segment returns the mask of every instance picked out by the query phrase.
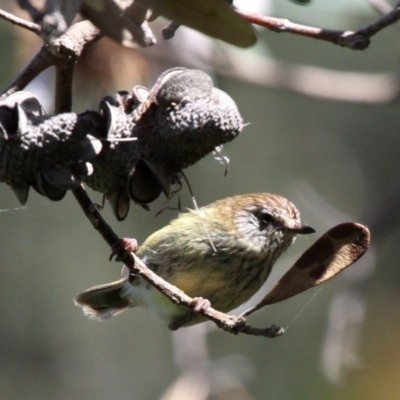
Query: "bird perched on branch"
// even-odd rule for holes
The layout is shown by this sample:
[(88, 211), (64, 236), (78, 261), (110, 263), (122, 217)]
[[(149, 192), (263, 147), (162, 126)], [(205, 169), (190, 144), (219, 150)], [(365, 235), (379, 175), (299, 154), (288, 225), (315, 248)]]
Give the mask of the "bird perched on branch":
[[(261, 287), (267, 279), (276, 260), (294, 241), (297, 235), (314, 233), (314, 229), (302, 223), (299, 212), (291, 202), (282, 196), (265, 193), (256, 193), (236, 196), (216, 201), (207, 206), (181, 214), (168, 225), (150, 236), (136, 252), (137, 256), (142, 259), (151, 270), (195, 299), (207, 299), (213, 307), (222, 312), (227, 312), (239, 306), (251, 298)], [(192, 310), (172, 302), (155, 288), (139, 276), (133, 275), (124, 267), (123, 276), (119, 281), (93, 287), (76, 296), (75, 304), (82, 307), (85, 315), (92, 319), (105, 320), (133, 306), (145, 306), (168, 323), (171, 329), (175, 326), (187, 326), (206, 321), (202, 315), (194, 315)]]

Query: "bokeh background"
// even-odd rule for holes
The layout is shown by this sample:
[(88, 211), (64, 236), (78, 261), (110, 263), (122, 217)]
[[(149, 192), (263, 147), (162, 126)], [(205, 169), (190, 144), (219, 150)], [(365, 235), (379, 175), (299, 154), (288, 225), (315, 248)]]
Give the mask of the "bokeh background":
[[(102, 96), (140, 84), (150, 86), (164, 69), (178, 65), (203, 69), (212, 76), (216, 85), (231, 95), (248, 124), (239, 137), (223, 149), (230, 160), (229, 173), (210, 156), (186, 171), (199, 206), (233, 194), (266, 191), (285, 195), (299, 207), (304, 220), (321, 234), (331, 227), (344, 221), (357, 221), (371, 227), (373, 246), (364, 258), (320, 290), (310, 291), (256, 313), (249, 321), (256, 326), (278, 325), (289, 328), (284, 336), (273, 340), (244, 335), (232, 336), (207, 323), (172, 333), (142, 309), (132, 310), (104, 323), (87, 320), (71, 299), (84, 288), (119, 278), (120, 264), (108, 263), (109, 249), (93, 230), (70, 193), (62, 202), (54, 203), (32, 192), (26, 206), (21, 208), (8, 186), (0, 184), (0, 399), (179, 399), (289, 400), (306, 399), (347, 400), (400, 399), (400, 316), (398, 310), (400, 295), (399, 245), (400, 233), (400, 167), (399, 102), (400, 30), (394, 25), (374, 37), (369, 50), (358, 52), (306, 38), (258, 30), (259, 40), (254, 48), (243, 50), (211, 40), (188, 29), (180, 29), (173, 40), (164, 43), (159, 32), (165, 21), (152, 25), (160, 43), (150, 50), (126, 50), (103, 38), (77, 65), (74, 110), (96, 109)], [(375, 20), (379, 15), (366, 0), (314, 0), (309, 7), (300, 7), (286, 0), (265, 1), (235, 2), (238, 6), (318, 27), (355, 30)], [(0, 87), (5, 88), (42, 45), (34, 35), (0, 20)], [(148, 213), (135, 205), (124, 223), (117, 223), (107, 205), (103, 213), (119, 235), (143, 240), (174, 217), (177, 211), (168, 210), (154, 217), (167, 204), (160, 198)], [(263, 292), (267, 291), (318, 236), (299, 238), (291, 250), (280, 259)], [(29, 88), (51, 113), (54, 72), (46, 71)], [(184, 186), (180, 196), (183, 207), (192, 207), (189, 192)], [(0, 6), (11, 11), (11, 2), (2, 0)], [(101, 195), (91, 192), (95, 201), (101, 202)]]

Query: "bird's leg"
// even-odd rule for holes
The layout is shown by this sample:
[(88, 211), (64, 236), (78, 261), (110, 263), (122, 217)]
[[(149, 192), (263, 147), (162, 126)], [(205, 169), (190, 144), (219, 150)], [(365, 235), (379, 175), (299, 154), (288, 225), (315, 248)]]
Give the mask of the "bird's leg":
[(117, 241), (116, 241), (112, 247), (112, 251), (110, 257), (110, 261), (115, 257), (116, 257), (116, 261), (120, 261), (123, 260), (126, 255), (131, 253), (135, 253), (138, 248), (138, 244), (136, 240), (137, 239), (125, 238), (121, 238)]

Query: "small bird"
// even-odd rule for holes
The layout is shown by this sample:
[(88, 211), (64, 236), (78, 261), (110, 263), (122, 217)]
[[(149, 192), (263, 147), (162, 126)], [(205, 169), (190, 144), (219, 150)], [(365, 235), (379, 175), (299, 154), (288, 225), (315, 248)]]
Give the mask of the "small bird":
[[(287, 199), (279, 195), (264, 193), (241, 195), (219, 200), (204, 207), (181, 214), (168, 225), (149, 236), (136, 253), (148, 267), (165, 280), (177, 287), (193, 298), (206, 299), (211, 303), (212, 307), (222, 312), (227, 312), (239, 306), (251, 298), (261, 287), (267, 279), (276, 260), (294, 242), (296, 235), (315, 233), (314, 229), (302, 223), (298, 209)], [(92, 319), (105, 320), (133, 306), (144, 306), (168, 323), (171, 329), (175, 326), (189, 326), (205, 321), (205, 317), (185, 307), (172, 302), (154, 287), (137, 275), (132, 275), (125, 266), (119, 281), (90, 288), (75, 297), (75, 304), (82, 307), (85, 315)]]

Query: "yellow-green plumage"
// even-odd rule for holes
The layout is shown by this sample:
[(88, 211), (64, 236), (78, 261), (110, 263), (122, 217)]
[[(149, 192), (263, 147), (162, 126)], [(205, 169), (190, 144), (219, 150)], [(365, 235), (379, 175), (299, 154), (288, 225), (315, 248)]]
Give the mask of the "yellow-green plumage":
[[(155, 272), (164, 279), (182, 290), (191, 297), (202, 297), (209, 300), (214, 308), (224, 312), (234, 309), (249, 299), (265, 282), (275, 261), (292, 243), (297, 233), (311, 233), (311, 229), (301, 224), (299, 213), (293, 204), (281, 196), (261, 193), (233, 197), (217, 201), (199, 210), (181, 214), (167, 226), (152, 234), (137, 251), (137, 255)], [(131, 285), (127, 274), (119, 281), (89, 289), (76, 297), (76, 304), (82, 306), (89, 317), (101, 320), (105, 319), (133, 306), (145, 306), (169, 323), (186, 315), (192, 311), (173, 303), (152, 286), (138, 277)], [(205, 320), (198, 315), (186, 325), (191, 325)]]

